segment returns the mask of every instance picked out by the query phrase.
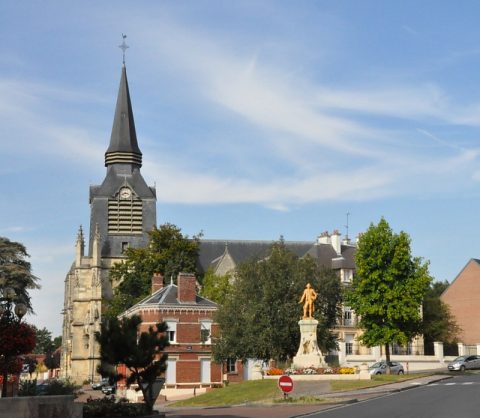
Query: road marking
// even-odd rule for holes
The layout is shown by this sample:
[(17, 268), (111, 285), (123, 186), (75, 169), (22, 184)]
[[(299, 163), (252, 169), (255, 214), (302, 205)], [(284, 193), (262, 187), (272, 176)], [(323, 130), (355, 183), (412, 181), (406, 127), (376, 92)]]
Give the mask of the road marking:
[(464, 382), (461, 384), (466, 385), (471, 385), (475, 383), (476, 382)]
[(456, 385), (456, 383), (445, 383), (445, 386)]

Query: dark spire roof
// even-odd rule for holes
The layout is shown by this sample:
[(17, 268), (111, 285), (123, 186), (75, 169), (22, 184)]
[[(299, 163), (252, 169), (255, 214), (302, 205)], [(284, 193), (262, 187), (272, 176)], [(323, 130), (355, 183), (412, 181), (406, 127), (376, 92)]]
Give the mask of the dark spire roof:
[(142, 154), (138, 146), (132, 109), (125, 66), (123, 65), (114, 119), (109, 147), (105, 154), (105, 165), (107, 166), (118, 163), (123, 164), (133, 164), (138, 166), (142, 166)]

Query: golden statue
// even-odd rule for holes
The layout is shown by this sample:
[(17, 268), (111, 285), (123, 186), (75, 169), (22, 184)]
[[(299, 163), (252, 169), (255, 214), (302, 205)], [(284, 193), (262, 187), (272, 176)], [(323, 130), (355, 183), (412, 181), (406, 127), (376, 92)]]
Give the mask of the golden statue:
[(314, 306), (314, 302), (317, 298), (317, 294), (313, 288), (311, 286), (308, 282), (301, 298), (299, 302), (300, 303), (304, 302), (303, 311), (304, 311), (303, 318), (304, 319), (313, 319)]

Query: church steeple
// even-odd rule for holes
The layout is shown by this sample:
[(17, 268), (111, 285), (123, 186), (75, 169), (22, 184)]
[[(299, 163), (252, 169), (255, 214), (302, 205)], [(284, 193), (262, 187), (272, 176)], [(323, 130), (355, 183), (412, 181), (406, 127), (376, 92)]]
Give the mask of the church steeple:
[(105, 166), (109, 166), (113, 164), (131, 164), (137, 167), (141, 167), (142, 163), (142, 154), (138, 146), (132, 107), (130, 97), (125, 65), (123, 65), (115, 112), (114, 120), (112, 130), (109, 146), (105, 154)]

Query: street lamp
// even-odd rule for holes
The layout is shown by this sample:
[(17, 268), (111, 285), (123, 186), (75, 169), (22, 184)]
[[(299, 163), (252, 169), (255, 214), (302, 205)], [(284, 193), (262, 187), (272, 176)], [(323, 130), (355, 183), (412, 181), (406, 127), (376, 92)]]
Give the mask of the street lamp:
[(0, 335), (2, 340), (5, 339), (0, 348), (0, 362), (2, 367), (1, 374), (3, 378), (2, 391), (2, 398), (7, 396), (7, 383), (10, 366), (15, 362), (18, 355), (22, 353), (22, 347), (10, 347), (6, 340), (21, 332), (23, 326), (20, 322), (27, 312), (28, 309), (26, 304), (18, 300), (19, 298), (14, 288), (6, 285), (6, 279), (0, 276)]

